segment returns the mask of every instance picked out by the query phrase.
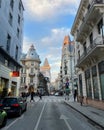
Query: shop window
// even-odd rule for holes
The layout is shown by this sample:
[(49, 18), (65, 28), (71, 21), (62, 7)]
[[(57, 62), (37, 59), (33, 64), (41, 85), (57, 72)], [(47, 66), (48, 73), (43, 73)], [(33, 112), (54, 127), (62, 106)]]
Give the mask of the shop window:
[(92, 98), (92, 91), (91, 82), (90, 73), (90, 69), (89, 69), (85, 71), (85, 76), (86, 84), (87, 96), (88, 97)]

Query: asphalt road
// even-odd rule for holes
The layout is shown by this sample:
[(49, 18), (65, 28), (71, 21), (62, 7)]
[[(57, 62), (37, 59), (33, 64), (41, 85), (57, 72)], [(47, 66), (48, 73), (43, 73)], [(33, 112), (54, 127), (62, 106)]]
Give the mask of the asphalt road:
[(1, 130), (101, 130), (99, 129), (94, 127), (94, 125), (87, 119), (64, 103), (64, 101), (62, 97), (61, 97), (47, 96), (49, 97), (45, 97), (41, 100), (37, 99), (37, 100), (35, 99), (36, 102), (28, 102), (28, 108), (26, 112), (22, 114), (22, 116), (18, 118), (9, 118), (8, 121), (7, 125)]

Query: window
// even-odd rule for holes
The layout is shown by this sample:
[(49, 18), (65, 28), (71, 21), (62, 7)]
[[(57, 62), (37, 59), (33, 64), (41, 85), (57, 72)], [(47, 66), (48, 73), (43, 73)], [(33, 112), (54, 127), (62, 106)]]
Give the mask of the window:
[(99, 91), (98, 84), (97, 73), (96, 66), (93, 66), (92, 69), (92, 75), (93, 87), (94, 97), (95, 99), (99, 99)]
[(9, 54), (10, 49), (11, 39), (11, 37), (8, 33), (7, 40), (6, 50)]
[(31, 73), (35, 72), (34, 71), (34, 68), (31, 68)]
[(87, 52), (86, 45), (86, 41), (83, 45), (84, 53), (85, 55)]
[(19, 32), (20, 34), (19, 28), (17, 28), (17, 36), (19, 39)]
[(20, 24), (20, 16), (18, 14), (18, 24)]
[(21, 12), (21, 0), (19, 3), (19, 9)]
[(103, 32), (103, 19), (101, 19), (98, 24), (98, 33), (104, 35)]
[(93, 42), (93, 34), (91, 33), (89, 38), (90, 40), (90, 46)]
[(0, 0), (0, 7), (1, 9), (1, 4), (2, 0)]
[(18, 58), (18, 46), (16, 46), (15, 57), (16, 61)]
[(11, 13), (9, 13), (9, 14), (9, 23), (12, 27), (13, 17)]
[(33, 83), (33, 77), (30, 77), (30, 83)]
[(10, 2), (10, 6), (13, 11), (14, 1), (14, 0), (11, 0)]
[(80, 50), (78, 50), (78, 59), (80, 59)]
[(5, 59), (5, 66), (8, 66), (8, 61), (9, 60)]

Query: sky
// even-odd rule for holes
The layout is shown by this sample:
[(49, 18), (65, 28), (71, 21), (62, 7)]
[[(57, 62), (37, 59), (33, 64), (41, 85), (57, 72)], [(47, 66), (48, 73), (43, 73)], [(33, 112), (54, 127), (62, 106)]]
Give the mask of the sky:
[(81, 0), (28, 0), (22, 0), (24, 7), (24, 25), (23, 48), (23, 52), (26, 53), (31, 45), (33, 44), (36, 50), (36, 51), (40, 58), (41, 62), (41, 67), (43, 64), (46, 57), (51, 67), (51, 77), (52, 77), (51, 81), (54, 81), (58, 76), (59, 71), (60, 73), (60, 65), (61, 61), (62, 49), (63, 41), (65, 36), (68, 35), (70, 36), (71, 40), (73, 40), (73, 38), (70, 33), (78, 8), (80, 1)]

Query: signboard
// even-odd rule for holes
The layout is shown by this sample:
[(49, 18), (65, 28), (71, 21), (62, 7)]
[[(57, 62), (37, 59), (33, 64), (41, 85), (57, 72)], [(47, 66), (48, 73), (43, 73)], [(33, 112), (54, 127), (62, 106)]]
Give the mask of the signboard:
[(13, 77), (19, 77), (19, 71), (12, 71), (11, 73), (10, 71), (10, 76)]

